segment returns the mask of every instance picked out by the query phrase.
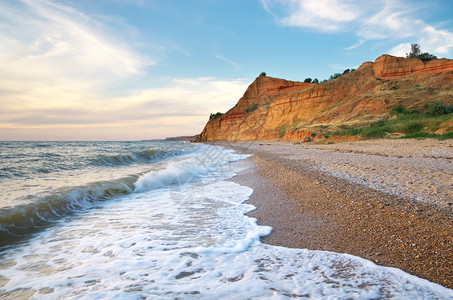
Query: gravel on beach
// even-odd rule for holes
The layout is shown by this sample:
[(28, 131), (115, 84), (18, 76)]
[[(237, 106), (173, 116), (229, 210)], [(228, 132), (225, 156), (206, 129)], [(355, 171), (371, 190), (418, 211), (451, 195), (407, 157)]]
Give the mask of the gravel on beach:
[(384, 266), (396, 267), (417, 276), (453, 289), (453, 141), (420, 140), (372, 140), (326, 145), (312, 143), (298, 144), (264, 141), (229, 143), (225, 142), (220, 144), (244, 153), (254, 154), (248, 160), (249, 168), (239, 173), (233, 180), (239, 183), (253, 188), (254, 192), (249, 202), (257, 207), (249, 216), (258, 218), (259, 224), (273, 226), (273, 233), (262, 240), (266, 243), (289, 247), (331, 251), (359, 256)]

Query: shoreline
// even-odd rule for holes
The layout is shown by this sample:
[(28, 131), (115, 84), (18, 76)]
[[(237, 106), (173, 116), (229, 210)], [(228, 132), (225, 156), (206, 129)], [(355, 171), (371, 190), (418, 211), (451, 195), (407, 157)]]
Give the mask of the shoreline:
[[(413, 275), (453, 289), (453, 210), (448, 199), (430, 203), (415, 200), (407, 195), (397, 195), (360, 184), (328, 173), (313, 162), (308, 152), (319, 145), (312, 144), (301, 147), (287, 143), (274, 142), (262, 143), (219, 143), (240, 152), (254, 155), (246, 160), (253, 166), (238, 173), (231, 181), (251, 187), (254, 191), (248, 202), (258, 208), (248, 216), (257, 218), (259, 224), (273, 227), (273, 232), (268, 236), (262, 238), (262, 242), (274, 245), (295, 248), (330, 251), (350, 254), (364, 258), (383, 266), (395, 267)], [(344, 148), (344, 153), (350, 153), (350, 147), (357, 147), (355, 143), (322, 146), (322, 153), (338, 160), (338, 148)], [(383, 153), (369, 153), (360, 150), (358, 154), (366, 160)], [(410, 155), (414, 156), (409, 164), (417, 165), (420, 161), (414, 148)], [(398, 169), (387, 172), (393, 176), (405, 176), (404, 170)], [(438, 180), (437, 176), (413, 185), (422, 187), (431, 180)], [(401, 141), (401, 145), (407, 146), (416, 141)], [(363, 172), (363, 178), (368, 178), (372, 173)], [(361, 168), (360, 163), (350, 168)], [(375, 140), (376, 145), (383, 142)]]

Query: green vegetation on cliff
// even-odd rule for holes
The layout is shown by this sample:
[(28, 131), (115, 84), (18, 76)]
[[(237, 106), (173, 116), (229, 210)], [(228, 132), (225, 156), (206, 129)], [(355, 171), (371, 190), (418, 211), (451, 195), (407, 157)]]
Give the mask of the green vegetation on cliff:
[(339, 136), (345, 135), (362, 136), (368, 138), (382, 138), (388, 136), (397, 136), (397, 134), (401, 134), (400, 138), (429, 138), (448, 139), (453, 138), (453, 105), (445, 105), (441, 102), (438, 102), (425, 105), (426, 110), (423, 112), (416, 110), (407, 110), (400, 105), (393, 107), (390, 117), (386, 120), (382, 119), (368, 125), (354, 128), (346, 128), (338, 130), (331, 134)]
[(406, 58), (417, 58), (422, 60), (423, 61), (428, 61), (432, 60), (437, 59), (437, 56), (434, 55), (429, 53), (422, 53), (420, 49), (420, 45), (418, 44), (411, 44), (411, 52), (406, 54)]

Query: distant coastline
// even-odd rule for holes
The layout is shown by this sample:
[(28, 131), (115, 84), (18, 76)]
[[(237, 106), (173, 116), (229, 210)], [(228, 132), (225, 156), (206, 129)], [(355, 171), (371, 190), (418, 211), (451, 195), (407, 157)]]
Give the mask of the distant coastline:
[(193, 141), (197, 139), (198, 137), (198, 135), (194, 135), (192, 136), (185, 136), (169, 137), (165, 138), (165, 141)]

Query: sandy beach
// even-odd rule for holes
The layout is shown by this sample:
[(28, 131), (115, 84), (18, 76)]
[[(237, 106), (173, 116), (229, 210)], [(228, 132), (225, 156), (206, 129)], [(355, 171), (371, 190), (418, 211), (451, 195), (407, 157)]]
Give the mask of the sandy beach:
[(258, 219), (259, 224), (273, 226), (272, 235), (263, 238), (263, 242), (281, 246), (346, 253), (362, 257), (384, 266), (395, 267), (422, 278), (453, 288), (453, 140), (440, 141), (430, 140), (383, 140), (359, 141), (325, 145), (310, 143), (299, 144), (265, 141), (226, 143), (221, 144), (243, 153), (254, 154), (246, 161), (249, 166), (232, 180), (253, 188), (254, 192), (249, 202), (258, 208), (249, 215)]

